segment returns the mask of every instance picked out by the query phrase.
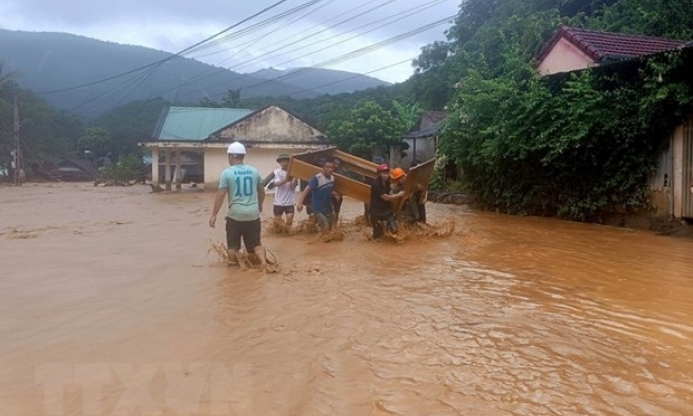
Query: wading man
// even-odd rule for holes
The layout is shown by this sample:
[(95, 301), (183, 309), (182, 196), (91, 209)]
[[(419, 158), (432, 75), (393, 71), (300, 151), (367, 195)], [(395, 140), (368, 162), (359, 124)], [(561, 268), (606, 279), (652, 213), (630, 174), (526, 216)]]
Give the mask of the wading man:
[(297, 201), (296, 208), (300, 213), (303, 208), (303, 203), (309, 193), (311, 194), (311, 204), (312, 210), (323, 234), (327, 234), (332, 229), (335, 224), (335, 218), (333, 206), (333, 198), (341, 198), (341, 196), (334, 191), (334, 177), (333, 173), (334, 167), (332, 160), (321, 160), (322, 172), (314, 176), (300, 195)]
[(405, 196), (405, 191), (400, 191), (394, 194), (390, 194), (390, 167), (386, 164), (379, 164), (376, 169), (378, 175), (371, 186), (370, 211), (370, 218), (373, 228), (373, 233), (372, 238), (377, 241), (382, 241), (384, 233), (384, 223), (386, 223), (388, 228), (392, 234), (397, 234), (398, 229), (394, 213), (389, 202)]
[(273, 181), (276, 190), (273, 207), (273, 211), (275, 223), (282, 224), (282, 217), (285, 213), (286, 217), (285, 227), (281, 227), (288, 233), (293, 223), (294, 215), (295, 191), (297, 184), (297, 179), (288, 176), (287, 171), (288, 165), (290, 160), (290, 156), (285, 154), (280, 154), (276, 160), (280, 167), (273, 172), (274, 177)]
[(224, 200), (228, 195), (228, 211), (226, 217), (226, 232), (229, 262), (233, 264), (238, 262), (237, 254), (241, 247), (241, 238), (248, 253), (254, 252), (261, 263), (261, 267), (264, 271), (267, 267), (265, 250), (261, 243), (261, 228), (260, 215), (265, 196), (265, 192), (260, 175), (255, 167), (244, 164), (246, 149), (241, 143), (235, 142), (230, 144), (227, 150), (229, 166), (221, 174), (218, 192), (217, 192), (209, 222), (210, 227), (215, 227), (217, 216)]

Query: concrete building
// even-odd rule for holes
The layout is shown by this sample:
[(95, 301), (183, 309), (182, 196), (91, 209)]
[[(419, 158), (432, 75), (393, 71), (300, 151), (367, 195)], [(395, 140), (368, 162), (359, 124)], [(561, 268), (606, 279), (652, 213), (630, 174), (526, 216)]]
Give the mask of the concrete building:
[[(203, 182), (206, 189), (216, 190), (221, 172), (228, 166), (226, 150), (229, 144), (234, 141), (241, 141), (247, 148), (246, 162), (256, 167), (264, 177), (277, 167), (275, 159), (278, 154), (285, 153), (291, 154), (326, 146), (327, 140), (324, 134), (291, 113), (277, 106), (271, 105), (258, 110), (221, 108), (171, 107), (165, 110), (153, 135), (152, 141), (141, 143), (152, 150), (152, 183), (158, 186), (161, 181), (170, 191), (172, 183), (180, 186), (181, 181), (185, 181), (183, 161), (183, 153), (198, 155), (197, 159), (202, 161)], [(164, 173), (159, 172), (160, 158), (163, 158)]]

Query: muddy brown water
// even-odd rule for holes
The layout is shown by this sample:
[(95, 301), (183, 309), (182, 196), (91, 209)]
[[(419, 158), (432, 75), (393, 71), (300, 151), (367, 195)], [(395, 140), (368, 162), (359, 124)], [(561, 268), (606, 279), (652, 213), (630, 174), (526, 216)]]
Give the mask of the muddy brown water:
[[(400, 244), (368, 242), (366, 229), (351, 226), (343, 242), (318, 243), (308, 235), (286, 236), (264, 234), (264, 242), (280, 260), (279, 274), (241, 273), (218, 262), (209, 242), (224, 241), (223, 228), (210, 229), (206, 223), (214, 194), (185, 191), (178, 194), (149, 194), (149, 187), (95, 188), (87, 184), (32, 185), (0, 188), (0, 415), (646, 415), (691, 415), (693, 406), (693, 242), (619, 228), (473, 212), (461, 207), (429, 204), (429, 218), (438, 224), (455, 220), (455, 233), (443, 238), (411, 238)], [(346, 219), (360, 214), (359, 203), (346, 201)]]

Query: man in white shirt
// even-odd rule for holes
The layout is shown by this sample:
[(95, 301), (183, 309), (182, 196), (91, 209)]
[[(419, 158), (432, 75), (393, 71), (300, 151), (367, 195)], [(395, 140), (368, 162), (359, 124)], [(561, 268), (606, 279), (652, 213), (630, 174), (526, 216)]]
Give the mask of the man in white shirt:
[(295, 191), (297, 184), (297, 179), (288, 176), (287, 171), (288, 165), (290, 160), (290, 156), (285, 154), (280, 154), (276, 160), (280, 166), (273, 173), (273, 182), (275, 190), (275, 194), (273, 210), (276, 225), (284, 223), (281, 216), (286, 215), (286, 219), (284, 228), (286, 232), (289, 232), (293, 223), (294, 215)]

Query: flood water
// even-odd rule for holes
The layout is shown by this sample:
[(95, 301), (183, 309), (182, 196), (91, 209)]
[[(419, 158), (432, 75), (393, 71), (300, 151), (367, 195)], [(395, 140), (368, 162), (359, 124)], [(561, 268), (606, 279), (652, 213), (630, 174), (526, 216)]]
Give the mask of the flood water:
[[(88, 184), (30, 185), (20, 188), (0, 187), (0, 415), (618, 415), (691, 415), (693, 406), (693, 242), (639, 231), (537, 218), (523, 218), (471, 211), (463, 207), (428, 204), (430, 222), (440, 224), (455, 220), (455, 233), (441, 238), (409, 238), (400, 244), (368, 242), (366, 230), (349, 224), (344, 242), (319, 243), (310, 235), (283, 236), (265, 233), (263, 242), (279, 260), (279, 273), (239, 272), (220, 263), (210, 246), (225, 239), (222, 226), (212, 230), (207, 224), (214, 193), (149, 194), (149, 187), (95, 188)], [(361, 204), (346, 200), (345, 221), (359, 214)], [(264, 212), (271, 213), (270, 198)]]

